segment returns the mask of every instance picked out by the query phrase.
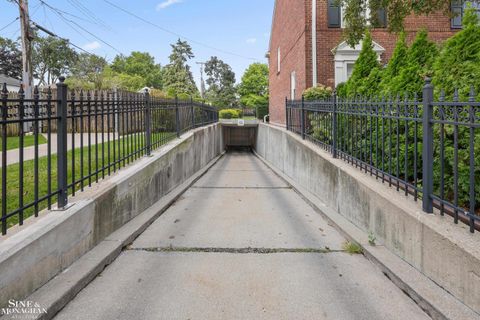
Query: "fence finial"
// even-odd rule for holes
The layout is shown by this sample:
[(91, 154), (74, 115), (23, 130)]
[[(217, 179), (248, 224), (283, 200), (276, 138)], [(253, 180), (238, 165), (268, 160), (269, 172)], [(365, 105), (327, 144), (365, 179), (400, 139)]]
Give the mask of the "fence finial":
[(426, 77), (425, 80), (425, 86), (424, 86), (425, 88), (433, 86), (432, 85), (432, 79), (430, 77)]
[(2, 96), (7, 96), (8, 94), (7, 84), (5, 83), (3, 83), (2, 89), (1, 94), (2, 92)]
[(33, 90), (34, 96), (37, 96), (38, 98), (39, 92), (38, 85), (35, 85), (34, 88), (34, 92)]
[(65, 79), (66, 79), (65, 76), (60, 76), (58, 79), (60, 83), (64, 83)]
[(475, 100), (475, 90), (473, 85), (470, 86), (469, 98), (469, 102), (474, 102)]

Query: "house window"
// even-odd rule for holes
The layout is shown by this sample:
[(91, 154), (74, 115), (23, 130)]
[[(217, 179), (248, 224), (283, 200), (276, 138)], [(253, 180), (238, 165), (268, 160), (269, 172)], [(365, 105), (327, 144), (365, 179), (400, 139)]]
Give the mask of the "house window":
[(295, 99), (296, 93), (296, 73), (294, 70), (291, 74), (291, 98), (292, 100)]
[(469, 1), (457, 0), (453, 0), (451, 3), (451, 11), (453, 15), (451, 19), (451, 28), (454, 29), (461, 29), (462, 27), (463, 14), (465, 9), (467, 8), (468, 2), (474, 9), (475, 7), (477, 11), (477, 15), (478, 15), (480, 19), (480, 3), (474, 3)]
[(280, 73), (281, 67), (281, 54), (280, 47), (278, 47), (277, 52), (277, 73)]
[[(334, 55), (335, 77), (335, 86), (339, 84), (347, 81), (352, 74), (354, 69), (354, 65), (359, 56), (361, 51), (362, 44), (361, 42), (353, 47), (349, 46), (344, 40), (343, 42), (333, 49), (332, 52)], [(385, 50), (384, 48), (374, 41), (373, 42), (373, 49), (377, 54), (379, 62), (380, 60), (380, 56)]]
[[(328, 20), (328, 27), (333, 28), (344, 28), (345, 26), (344, 18), (345, 12), (345, 8), (339, 5), (337, 0), (328, 0), (328, 6), (327, 10)], [(387, 21), (386, 10), (383, 8), (379, 9), (377, 14), (378, 24), (377, 28), (385, 28), (387, 25)], [(368, 21), (371, 17), (371, 10), (367, 1), (367, 5), (364, 13)]]
[(351, 76), (353, 72), (354, 67), (354, 63), (346, 63), (346, 80), (348, 80)]

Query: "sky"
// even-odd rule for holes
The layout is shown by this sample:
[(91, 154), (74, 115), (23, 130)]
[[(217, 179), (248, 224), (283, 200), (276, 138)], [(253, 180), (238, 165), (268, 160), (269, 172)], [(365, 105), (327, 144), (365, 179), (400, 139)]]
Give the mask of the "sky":
[[(216, 56), (231, 66), (238, 82), (249, 64), (256, 62), (267, 62), (265, 55), (268, 49), (274, 0), (41, 0), (29, 0), (30, 19), (61, 37), (69, 39), (72, 43), (92, 53), (105, 57), (110, 61), (119, 53), (127, 55), (132, 51), (149, 52), (161, 66), (167, 64), (171, 49), (170, 44), (176, 42), (180, 35), (192, 45), (195, 58), (190, 61), (195, 80), (199, 85), (200, 77), (200, 66), (195, 62), (205, 62), (212, 56)], [(4, 0), (0, 0), (0, 36), (14, 39), (20, 36), (20, 20), (13, 21), (18, 15), (18, 5)], [(160, 28), (150, 25), (110, 5), (108, 1), (159, 26)], [(58, 12), (51, 9), (47, 5), (61, 11), (66, 19), (74, 22), (67, 22), (59, 16)]]

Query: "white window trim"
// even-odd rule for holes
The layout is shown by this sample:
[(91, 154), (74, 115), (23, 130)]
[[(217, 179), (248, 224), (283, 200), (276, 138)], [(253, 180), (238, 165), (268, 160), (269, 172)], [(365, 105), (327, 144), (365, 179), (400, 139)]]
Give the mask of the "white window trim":
[(296, 72), (294, 71), (292, 71), (290, 75), (290, 95), (292, 100), (294, 100), (296, 95)]
[[(362, 41), (353, 48), (348, 45), (345, 41), (344, 41), (331, 51), (334, 55), (335, 77), (335, 87), (339, 84), (348, 80), (347, 67), (348, 64), (354, 64), (358, 57), (360, 53), (362, 45)], [(374, 49), (378, 56), (378, 60), (381, 61), (381, 54), (386, 50), (377, 43), (373, 41), (373, 45)]]

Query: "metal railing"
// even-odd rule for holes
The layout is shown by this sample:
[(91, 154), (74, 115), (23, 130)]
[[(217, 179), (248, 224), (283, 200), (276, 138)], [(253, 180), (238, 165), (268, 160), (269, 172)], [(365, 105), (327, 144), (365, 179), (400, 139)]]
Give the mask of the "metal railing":
[(432, 83), (427, 78), (422, 97), (412, 96), (395, 97), (343, 99), (335, 95), (322, 101), (286, 100), (286, 128), (317, 144), (337, 158), (342, 159), (392, 187), (415, 199), (422, 199), (423, 212), (432, 213), (434, 208), (438, 209), (441, 215), (451, 215), (456, 223), (460, 221), (467, 223), (472, 233), (480, 227), (480, 102), (475, 100), (475, 93), (472, 89), (468, 96), (468, 101), (459, 101), (459, 94), (456, 90), (448, 102), (443, 92), (435, 98)]
[[(60, 209), (68, 207), (69, 197), (143, 156), (149, 155), (152, 151), (185, 132), (194, 128), (218, 122), (217, 108), (193, 101), (171, 100), (150, 97), (149, 92), (137, 93), (117, 91), (82, 92), (69, 91), (62, 77), (57, 85), (55, 97), (50, 89), (42, 93), (36, 87), (32, 99), (25, 99), (23, 89), (12, 96), (4, 83), (0, 96), (1, 116), (1, 221), (2, 235), (6, 234), (8, 227), (17, 224), (21, 225), (28, 216), (37, 216), (40, 211), (45, 208), (51, 209), (55, 201)], [(14, 132), (14, 136), (8, 136)]]

